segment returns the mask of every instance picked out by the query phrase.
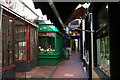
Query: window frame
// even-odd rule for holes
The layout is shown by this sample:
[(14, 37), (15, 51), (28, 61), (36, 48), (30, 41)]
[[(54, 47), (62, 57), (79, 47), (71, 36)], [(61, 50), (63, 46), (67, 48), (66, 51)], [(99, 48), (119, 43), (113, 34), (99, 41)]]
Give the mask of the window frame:
[[(18, 62), (25, 61), (27, 60), (27, 49), (26, 51), (27, 44), (26, 40), (27, 36), (26, 37), (27, 31), (27, 27), (25, 22), (19, 19), (16, 19), (16, 21), (14, 27), (15, 25), (15, 32), (16, 30), (15, 35), (15, 45), (18, 45), (16, 46), (15, 47), (15, 57), (17, 55), (16, 59), (17, 57), (16, 61)], [(24, 50), (25, 52), (22, 54), (19, 53), (19, 52)], [(16, 24), (18, 21), (19, 23), (20, 24)], [(25, 45), (24, 43), (25, 41)], [(19, 37), (19, 35), (20, 35), (20, 36)], [(21, 44), (20, 45), (20, 43), (21, 43)], [(16, 54), (16, 52), (17, 52), (17, 53)], [(20, 57), (20, 55), (21, 55), (21, 56)]]
[[(94, 52), (95, 50), (95, 54), (96, 56), (94, 58), (94, 70), (98, 73), (100, 77), (105, 78), (110, 78), (110, 77), (104, 70), (99, 67), (98, 63), (98, 59), (97, 55), (98, 57), (97, 48), (97, 40), (100, 39), (104, 38), (108, 36), (109, 38), (109, 22), (108, 20), (107, 26), (105, 26), (101, 28), (99, 26), (99, 19), (98, 21), (99, 17), (98, 17), (100, 13), (101, 13), (104, 8), (106, 8), (106, 5), (108, 4), (103, 4), (98, 12), (99, 13), (95, 13), (98, 14), (96, 16), (97, 18), (94, 17), (95, 20), (97, 20), (96, 23), (94, 23), (97, 27), (95, 29), (96, 31), (95, 36), (96, 34), (95, 41), (96, 42), (94, 46), (95, 48)], [(107, 11), (107, 16), (109, 21), (109, 15)], [(110, 58), (110, 54), (109, 52), (109, 56)], [(110, 43), (110, 38), (109, 41)], [(100, 45), (101, 45), (101, 44), (100, 43)], [(109, 47), (110, 49), (110, 46)], [(110, 62), (110, 59), (109, 60)], [(110, 67), (110, 66), (109, 65), (109, 67)]]
[[(2, 26), (1, 24), (2, 28), (2, 68), (5, 69), (9, 67), (14, 65), (15, 64), (15, 60), (13, 59), (15, 59), (14, 46), (14, 23), (15, 17), (11, 17), (11, 16), (6, 14), (6, 13), (3, 12), (1, 15), (2, 15), (2, 23), (1, 22)], [(5, 16), (7, 20), (8, 18), (8, 23), (7, 26), (6, 24), (7, 28), (6, 32), (7, 31), (6, 33), (5, 30), (3, 29), (5, 29), (4, 25), (4, 19), (3, 18), (5, 18)], [(6, 45), (8, 45), (6, 50), (5, 48), (4, 47), (4, 41), (5, 37), (8, 44)], [(7, 39), (9, 38), (7, 37), (12, 38), (12, 42), (11, 40), (13, 46), (14, 47), (10, 48), (10, 39)], [(5, 55), (7, 55), (8, 56), (7, 61), (6, 65), (4, 62), (5, 62), (5, 58), (6, 56)], [(12, 20), (12, 27), (10, 24), (10, 20)], [(12, 30), (11, 28), (12, 33), (10, 33), (10, 25), (12, 29), (13, 28)], [(5, 54), (4, 54), (5, 50), (7, 52), (7, 54)], [(9, 52), (12, 51), (12, 53), (8, 53)], [(4, 36), (6, 35), (9, 37)], [(13, 57), (10, 56), (11, 54), (12, 56)], [(11, 60), (11, 64), (10, 62)], [(5, 22), (6, 22), (6, 21), (5, 20)], [(11, 36), (13, 37), (10, 37)], [(4, 28), (3, 28), (3, 27), (4, 27)]]

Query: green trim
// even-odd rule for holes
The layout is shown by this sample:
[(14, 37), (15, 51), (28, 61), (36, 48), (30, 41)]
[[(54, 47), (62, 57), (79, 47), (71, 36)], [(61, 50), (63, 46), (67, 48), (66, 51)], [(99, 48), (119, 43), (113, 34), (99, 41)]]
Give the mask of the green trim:
[[(57, 35), (55, 38), (54, 45), (55, 43), (54, 47), (55, 46), (56, 53), (57, 51), (57, 44), (56, 46), (57, 42), (57, 38), (56, 40)], [(56, 35), (56, 33), (54, 34)], [(58, 46), (59, 46), (59, 45), (58, 44)]]
[(39, 59), (43, 58), (50, 59), (48, 58), (53, 58), (57, 59), (62, 55), (39, 55), (38, 59), (39, 57)]

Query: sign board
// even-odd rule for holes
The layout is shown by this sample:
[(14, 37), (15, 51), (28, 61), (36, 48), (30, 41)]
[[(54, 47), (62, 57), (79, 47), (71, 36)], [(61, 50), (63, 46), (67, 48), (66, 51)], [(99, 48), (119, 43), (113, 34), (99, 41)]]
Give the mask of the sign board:
[(70, 35), (73, 36), (80, 36), (80, 33), (77, 31), (70, 31)]
[(38, 32), (58, 32), (58, 29), (52, 24), (38, 24), (39, 27)]
[(72, 21), (68, 24), (68, 27), (72, 29), (79, 28), (80, 27), (81, 19), (76, 19)]
[(76, 33), (77, 35), (78, 31), (70, 31), (71, 35), (72, 33)]

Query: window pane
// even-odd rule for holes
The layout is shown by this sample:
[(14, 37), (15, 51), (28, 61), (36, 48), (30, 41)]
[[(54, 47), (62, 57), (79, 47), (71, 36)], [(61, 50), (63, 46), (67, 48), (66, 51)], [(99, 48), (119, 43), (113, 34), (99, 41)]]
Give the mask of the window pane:
[(99, 13), (98, 16), (98, 20), (99, 28), (102, 28), (108, 26), (108, 11), (106, 7), (103, 7)]
[(26, 60), (26, 50), (24, 49), (19, 49), (19, 55), (18, 60)]
[(36, 29), (32, 27), (30, 27), (30, 56), (31, 60), (35, 59), (37, 55), (36, 52), (37, 45), (36, 42), (36, 38), (37, 40), (36, 35)]
[(4, 55), (4, 67), (8, 66), (8, 51), (5, 50), (3, 51)]
[(26, 26), (25, 28), (24, 23), (17, 21), (15, 23), (16, 27), (15, 25), (15, 52), (16, 60), (26, 60)]
[(19, 51), (18, 43), (16, 41), (15, 46), (15, 56), (16, 60), (19, 60), (19, 53), (18, 55)]
[(2, 28), (3, 30), (1, 31), (8, 33), (8, 30), (9, 18), (5, 16), (3, 16), (2, 24)]
[(10, 50), (9, 53), (9, 64), (13, 64), (14, 62), (13, 63), (14, 59), (14, 53), (13, 55), (14, 51), (15, 50)]
[(107, 74), (110, 76), (110, 58), (109, 60), (110, 55), (110, 51), (109, 48), (110, 50), (109, 41), (109, 35), (108, 37), (109, 32), (108, 19), (108, 11), (106, 7), (108, 5), (104, 6), (103, 6), (100, 11), (98, 15), (98, 25), (99, 27), (98, 28), (97, 39), (98, 37), (97, 42), (97, 64), (99, 67), (100, 68)]
[(110, 76), (110, 51), (109, 47), (110, 49), (109, 44), (109, 37), (108, 36), (106, 37), (102, 37), (104, 38), (97, 39), (97, 59), (98, 63), (97, 61), (99, 67), (104, 71)]
[(13, 34), (14, 29), (13, 22), (15, 20), (9, 19), (9, 34)]
[(4, 66), (2, 67), (6, 67), (14, 63), (14, 25), (13, 27), (14, 20), (11, 19), (3, 15), (2, 26), (2, 30), (3, 34), (2, 38), (3, 48), (3, 57), (4, 61), (3, 59), (3, 64)]
[(38, 39), (38, 44), (41, 52), (42, 51), (46, 51), (47, 49), (47, 45), (46, 44), (47, 40), (46, 42), (46, 36), (40, 36)]
[(54, 49), (54, 37), (52, 36), (47, 36), (47, 51), (53, 51)]
[(9, 19), (9, 25), (8, 30), (9, 28), (8, 32), (9, 30), (8, 39), (8, 47), (9, 47), (8, 51), (9, 49), (8, 53), (9, 57), (9, 62), (8, 60), (9, 64), (10, 65), (14, 63), (14, 29), (13, 20), (11, 19)]
[(4, 58), (3, 63), (3, 67), (9, 66), (8, 65), (8, 58), (9, 60), (8, 55), (8, 38), (7, 40), (8, 36), (8, 26), (9, 18), (8, 18), (5, 16), (3, 16), (2, 21), (2, 31), (3, 35), (2, 38), (3, 48), (3, 52), (2, 50), (3, 54), (3, 60)]

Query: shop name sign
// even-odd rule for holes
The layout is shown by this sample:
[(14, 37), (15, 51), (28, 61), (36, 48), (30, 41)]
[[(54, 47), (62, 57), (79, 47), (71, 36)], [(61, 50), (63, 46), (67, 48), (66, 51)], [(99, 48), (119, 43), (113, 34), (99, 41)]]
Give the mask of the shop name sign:
[(48, 24), (39, 24), (38, 27), (39, 25), (39, 29), (37, 29), (41, 32), (52, 31), (58, 31), (58, 30), (54, 25)]
[(49, 27), (43, 27), (39, 29), (41, 30), (52, 30), (56, 29), (52, 26), (47, 26)]
[(69, 29), (70, 28), (76, 28), (80, 27), (81, 20), (80, 19), (76, 19), (72, 21), (68, 24)]
[(72, 25), (70, 26), (74, 28), (75, 27), (79, 27), (79, 25)]

